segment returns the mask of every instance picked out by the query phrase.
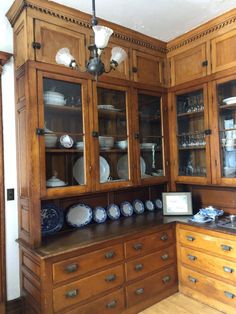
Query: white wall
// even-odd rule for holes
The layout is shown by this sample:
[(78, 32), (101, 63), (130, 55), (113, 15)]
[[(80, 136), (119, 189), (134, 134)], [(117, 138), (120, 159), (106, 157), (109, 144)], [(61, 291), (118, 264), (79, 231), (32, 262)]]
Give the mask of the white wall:
[[(15, 201), (7, 201), (5, 196), (6, 235), (6, 255), (7, 289), (7, 299), (10, 300), (14, 299), (20, 296), (19, 275), (19, 252), (18, 245), (15, 240), (18, 238), (18, 223), (17, 202), (17, 198), (16, 191), (17, 193), (16, 155), (15, 142), (16, 144), (15, 129), (15, 110), (14, 87), (14, 74), (13, 60), (4, 66), (2, 77), (3, 119), (4, 158), (5, 176), (5, 193), (8, 188), (15, 188)], [(13, 0), (5, 0), (1, 2), (0, 13), (0, 51), (11, 52), (13, 51), (13, 39), (12, 28), (5, 15), (13, 2)]]

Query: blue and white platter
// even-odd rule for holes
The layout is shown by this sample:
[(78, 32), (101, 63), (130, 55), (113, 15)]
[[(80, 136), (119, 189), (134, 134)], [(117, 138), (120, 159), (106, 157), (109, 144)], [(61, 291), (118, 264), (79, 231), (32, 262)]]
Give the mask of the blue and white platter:
[(105, 209), (102, 207), (99, 206), (95, 208), (93, 212), (93, 220), (98, 223), (102, 223), (106, 221), (107, 217), (107, 213)]
[(64, 222), (63, 210), (52, 204), (47, 204), (42, 206), (41, 211), (41, 226), (42, 236), (44, 236), (52, 234), (59, 231), (62, 227)]
[(73, 227), (82, 227), (90, 223), (92, 219), (92, 209), (88, 206), (84, 204), (74, 204), (76, 205), (72, 205), (69, 209), (66, 216), (66, 220), (68, 224), (69, 225)]
[(134, 209), (133, 211), (133, 207), (130, 202), (124, 201), (126, 202), (122, 202), (120, 206), (120, 209), (123, 216), (128, 217), (132, 216)]
[(156, 210), (155, 209), (155, 205), (154, 202), (150, 200), (146, 200), (145, 202), (145, 206), (147, 210), (152, 211)]
[(137, 199), (133, 201), (133, 205), (134, 211), (136, 214), (142, 214), (144, 212), (145, 208), (143, 202), (140, 200)]
[(160, 199), (156, 199), (154, 202), (157, 209), (162, 209), (162, 201)]
[(199, 224), (211, 222), (214, 220), (212, 218), (208, 218), (204, 220), (200, 220), (196, 219), (193, 217), (194, 218), (190, 218), (189, 221), (196, 223), (201, 223)]
[(110, 204), (107, 208), (107, 213), (108, 217), (112, 220), (117, 220), (120, 216), (120, 211), (119, 207), (115, 204)]

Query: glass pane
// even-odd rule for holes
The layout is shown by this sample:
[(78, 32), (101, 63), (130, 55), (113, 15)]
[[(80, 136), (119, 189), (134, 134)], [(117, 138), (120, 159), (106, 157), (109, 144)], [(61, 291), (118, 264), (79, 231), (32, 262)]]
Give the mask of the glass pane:
[(203, 90), (199, 90), (194, 92), (184, 94), (176, 96), (177, 106), (177, 138), (179, 157), (179, 175), (184, 176), (197, 176), (206, 177), (206, 146), (204, 128), (204, 103)]
[(98, 105), (97, 103), (98, 110), (99, 132), (100, 165), (100, 182), (128, 180), (130, 177), (128, 164), (129, 164), (128, 142), (127, 133), (126, 99), (126, 92), (102, 88), (97, 88), (98, 100)]
[(164, 176), (163, 163), (163, 135), (161, 115), (161, 99), (159, 96), (155, 96), (143, 94), (139, 94), (138, 98), (139, 116), (140, 143), (140, 150), (141, 154), (140, 158), (140, 162), (141, 178), (147, 178), (153, 176)]
[(84, 136), (82, 110), (81, 85), (64, 81), (44, 78), (43, 83), (44, 115), (45, 142), (46, 160), (46, 187), (52, 187), (69, 186), (81, 184), (85, 184), (84, 173), (84, 159), (83, 155), (84, 145)]
[(219, 125), (221, 153), (221, 171), (223, 177), (236, 178), (236, 80), (217, 85), (219, 113)]

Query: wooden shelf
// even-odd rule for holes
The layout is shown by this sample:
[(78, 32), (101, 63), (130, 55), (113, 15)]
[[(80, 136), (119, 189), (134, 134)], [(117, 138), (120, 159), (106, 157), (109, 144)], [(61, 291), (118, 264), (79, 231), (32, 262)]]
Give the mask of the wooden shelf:
[(73, 148), (63, 149), (65, 148), (60, 149), (62, 148), (46, 148), (46, 153), (59, 153), (57, 154), (62, 153), (83, 153), (83, 150), (81, 150)]
[(101, 149), (100, 147), (100, 153), (127, 153), (127, 149), (120, 149), (116, 148), (106, 149)]
[(139, 112), (139, 116), (141, 120), (146, 120), (147, 124), (149, 122), (158, 121), (162, 118), (160, 117), (162, 116), (158, 115), (144, 114)]
[(200, 110), (198, 111), (191, 112), (181, 113), (177, 114), (177, 116), (178, 118), (185, 117), (189, 118), (194, 117), (199, 115), (203, 115), (204, 114), (204, 110)]
[(75, 114), (75, 113), (80, 114), (82, 113), (82, 108), (80, 107), (75, 107), (65, 106), (55, 105), (47, 104), (49, 105), (45, 105), (45, 112), (46, 110), (53, 111), (54, 111), (66, 113), (70, 113)]
[(179, 147), (178, 150), (205, 150), (206, 148), (206, 146), (193, 146), (189, 147)]
[(102, 109), (98, 109), (98, 113), (99, 117), (107, 117), (105, 118), (109, 117), (113, 118), (120, 117), (125, 117), (126, 115), (127, 114), (123, 111)]

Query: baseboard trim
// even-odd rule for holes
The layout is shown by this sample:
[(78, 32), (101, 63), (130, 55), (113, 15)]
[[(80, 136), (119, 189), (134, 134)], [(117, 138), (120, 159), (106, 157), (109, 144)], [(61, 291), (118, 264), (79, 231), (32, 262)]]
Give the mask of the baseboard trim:
[(9, 301), (7, 301), (6, 306), (6, 314), (22, 314), (23, 312), (23, 298), (19, 297), (19, 298)]

